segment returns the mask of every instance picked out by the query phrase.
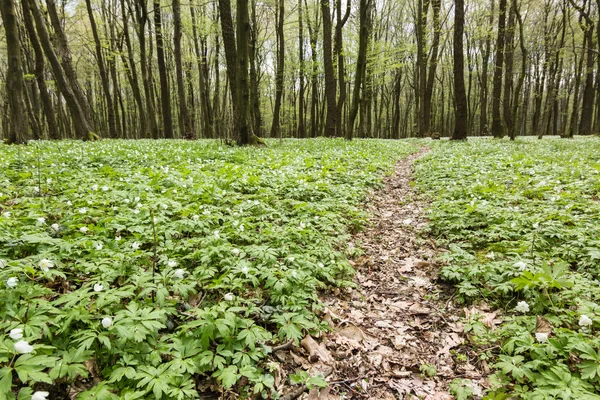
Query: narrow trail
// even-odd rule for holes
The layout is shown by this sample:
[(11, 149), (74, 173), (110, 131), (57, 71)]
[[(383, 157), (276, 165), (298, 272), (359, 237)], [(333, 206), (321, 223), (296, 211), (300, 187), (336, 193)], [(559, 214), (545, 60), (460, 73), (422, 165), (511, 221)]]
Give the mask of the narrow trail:
[(319, 371), (327, 375), (330, 387), (318, 394), (315, 389), (304, 397), (310, 399), (402, 399), (406, 398), (451, 399), (448, 388), (451, 381), (457, 377), (481, 381), (482, 375), (469, 361), (469, 348), (462, 349), (464, 328), (460, 321), (461, 310), (455, 308), (436, 281), (439, 267), (435, 265), (436, 248), (432, 241), (419, 235), (420, 230), (426, 225), (425, 202), (417, 196), (410, 184), (413, 164), (429, 150), (422, 150), (397, 163), (395, 173), (386, 179), (384, 188), (372, 195), (367, 207), (372, 216), (369, 227), (355, 236), (350, 244), (364, 250), (364, 254), (354, 261), (357, 288), (347, 289), (321, 297), (328, 310), (325, 317), (334, 327), (333, 331), (310, 343), (304, 338), (303, 346), (311, 356), (305, 358), (291, 352), (292, 362), (315, 373)]

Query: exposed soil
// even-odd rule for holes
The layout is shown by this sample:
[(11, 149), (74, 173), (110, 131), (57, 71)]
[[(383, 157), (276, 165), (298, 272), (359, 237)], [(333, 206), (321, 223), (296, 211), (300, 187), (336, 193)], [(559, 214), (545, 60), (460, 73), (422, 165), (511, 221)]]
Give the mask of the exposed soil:
[[(367, 207), (372, 216), (369, 228), (353, 237), (351, 245), (364, 250), (364, 255), (353, 261), (357, 272), (355, 279), (357, 287), (326, 295), (321, 299), (329, 310), (325, 317), (334, 328), (332, 332), (315, 339), (308, 337), (302, 342), (303, 348), (277, 351), (278, 357), (289, 367), (308, 370), (310, 374), (323, 373), (331, 386), (320, 393), (315, 390), (302, 394), (303, 399), (402, 399), (406, 398), (451, 399), (448, 384), (457, 377), (473, 380), (475, 392), (484, 384), (485, 365), (473, 365), (477, 357), (464, 346), (465, 336), (461, 316), (471, 311), (457, 308), (443, 286), (437, 282), (438, 265), (434, 261), (439, 251), (431, 240), (422, 235), (421, 231), (427, 222), (425, 214), (426, 202), (413, 191), (411, 181), (413, 163), (429, 150), (422, 150), (397, 163), (395, 173), (386, 179), (384, 188), (372, 194)], [(478, 311), (494, 323), (495, 314)], [(300, 398), (297, 392), (288, 394), (288, 398)]]

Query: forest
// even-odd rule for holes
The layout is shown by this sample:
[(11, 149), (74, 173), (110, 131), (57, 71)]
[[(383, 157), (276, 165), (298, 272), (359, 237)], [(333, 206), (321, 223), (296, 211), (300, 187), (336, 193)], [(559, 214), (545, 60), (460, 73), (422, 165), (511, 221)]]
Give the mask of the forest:
[(600, 0), (186, 0), (0, 0), (0, 400), (186, 400), (190, 399), (371, 400), (423, 399), (430, 400), (600, 400), (600, 7)]
[(222, 138), (249, 145), (259, 138), (359, 137), (376, 138), (503, 136), (587, 135), (600, 132), (600, 43), (599, 2), (591, 0), (503, 0), (456, 2), (433, 0), (379, 1), (246, 0), (198, 1), (161, 0), (59, 1), (2, 1), (2, 27), (0, 35), (0, 76), (3, 82), (0, 127), (4, 140), (14, 144), (38, 139), (159, 138)]

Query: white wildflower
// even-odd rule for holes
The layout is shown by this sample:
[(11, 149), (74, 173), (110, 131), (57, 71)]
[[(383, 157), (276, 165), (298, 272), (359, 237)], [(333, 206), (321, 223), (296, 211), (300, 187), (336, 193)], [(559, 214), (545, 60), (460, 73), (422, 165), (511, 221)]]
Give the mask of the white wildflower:
[(49, 392), (43, 391), (37, 391), (32, 395), (31, 400), (47, 400), (49, 395)]
[(530, 311), (530, 307), (528, 303), (525, 301), (520, 301), (515, 308), (515, 309), (517, 312), (526, 313)]
[(13, 288), (17, 286), (18, 282), (18, 278), (16, 277), (11, 277), (7, 279), (6, 284), (8, 287)]
[(199, 216), (197, 215), (193, 215), (192, 218), (192, 220), (197, 221), (199, 220)]
[(121, 240), (121, 236), (119, 235), (117, 236), (115, 236), (115, 241), (120, 241)]
[(0, 269), (2, 269), (6, 267), (7, 265), (7, 264), (6, 260), (0, 259)]
[(95, 285), (94, 283), (93, 289), (95, 292), (99, 292), (103, 291), (104, 287), (102, 284), (96, 283)]
[(39, 261), (39, 266), (42, 271), (47, 272), (49, 271), (49, 269), (54, 267), (54, 263), (51, 261), (47, 259), (43, 259)]
[(527, 265), (526, 263), (522, 261), (519, 261), (512, 265), (520, 271), (525, 271), (527, 269)]
[(239, 256), (240, 252), (241, 251), (237, 248), (233, 248), (235, 249), (232, 249), (232, 253), (236, 256)]
[(86, 214), (87, 212), (87, 208), (85, 207), (81, 208), (77, 211), (81, 214)]
[(55, 223), (51, 225), (51, 228), (55, 231), (59, 231), (60, 227), (59, 224)]
[(592, 326), (593, 322), (593, 320), (586, 315), (581, 315), (578, 323), (580, 326), (586, 328)]
[(215, 233), (213, 233), (216, 239), (219, 239), (220, 237), (220, 233), (217, 229), (216, 231), (213, 232)]
[(492, 260), (495, 259), (495, 255), (493, 251), (489, 253), (485, 256), (485, 257)]
[(227, 293), (226, 295), (225, 293), (224, 300), (228, 301), (232, 301), (234, 299), (234, 295), (231, 293)]
[(174, 277), (179, 279), (183, 279), (186, 272), (182, 269), (178, 269), (174, 271)]
[(46, 224), (44, 223), (46, 222), (44, 217), (40, 217), (38, 218), (37, 219), (37, 224), (40, 225)]
[(174, 268), (176, 265), (177, 267), (177, 262), (174, 260), (169, 260), (167, 264), (169, 267)]
[(103, 249), (103, 244), (101, 243), (97, 243), (95, 247), (96, 251), (97, 249), (98, 251)]
[(131, 247), (135, 250), (138, 250), (140, 248), (140, 244), (136, 242), (133, 242)]
[(14, 348), (17, 353), (23, 354), (27, 354), (32, 352), (35, 349), (31, 346), (30, 346), (28, 342), (21, 340), (14, 344)]
[(109, 328), (113, 323), (112, 318), (108, 317), (106, 317), (102, 319), (101, 323), (104, 328)]
[(3, 215), (5, 218), (10, 218), (12, 214), (11, 212), (4, 212)]
[(249, 268), (247, 266), (243, 266), (245, 267), (242, 267), (241, 272), (246, 275), (249, 273)]
[(22, 338), (23, 336), (23, 330), (20, 328), (14, 328), (16, 329), (12, 329), (9, 334), (10, 338), (14, 340), (18, 340)]
[(140, 212), (141, 211), (137, 208), (133, 210), (134, 215), (135, 214), (139, 214)]
[(85, 226), (83, 227), (82, 227), (79, 229), (81, 233), (87, 233), (89, 230), (89, 228)]
[(537, 341), (541, 343), (547, 342), (548, 340), (549, 335), (548, 333), (538, 332), (535, 335)]

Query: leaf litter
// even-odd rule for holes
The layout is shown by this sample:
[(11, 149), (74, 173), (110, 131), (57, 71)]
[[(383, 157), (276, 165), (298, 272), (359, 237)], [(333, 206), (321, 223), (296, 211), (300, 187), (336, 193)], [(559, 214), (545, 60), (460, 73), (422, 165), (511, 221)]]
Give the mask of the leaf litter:
[(419, 234), (427, 222), (425, 214), (427, 203), (411, 188), (412, 165), (429, 150), (425, 148), (397, 163), (394, 174), (385, 179), (385, 188), (371, 194), (367, 207), (372, 217), (368, 228), (354, 236), (348, 247), (362, 249), (365, 253), (351, 262), (356, 270), (355, 287), (322, 294), (321, 299), (327, 308), (322, 319), (330, 324), (332, 331), (315, 338), (308, 336), (302, 340), (301, 346), (277, 352), (277, 356), (286, 370), (307, 370), (311, 376), (318, 374), (326, 375), (329, 385), (326, 389), (309, 388), (302, 394), (296, 389), (292, 398), (315, 399), (402, 399), (417, 398), (437, 400), (453, 399), (448, 387), (454, 378), (472, 379), (474, 387), (487, 386), (485, 378), (487, 368), (465, 344), (469, 341), (462, 322), (464, 316), (481, 315), (485, 324), (491, 327), (501, 322), (493, 312), (480, 308), (462, 309), (454, 305), (447, 291), (438, 281), (438, 266), (435, 260), (439, 250), (431, 240)]

